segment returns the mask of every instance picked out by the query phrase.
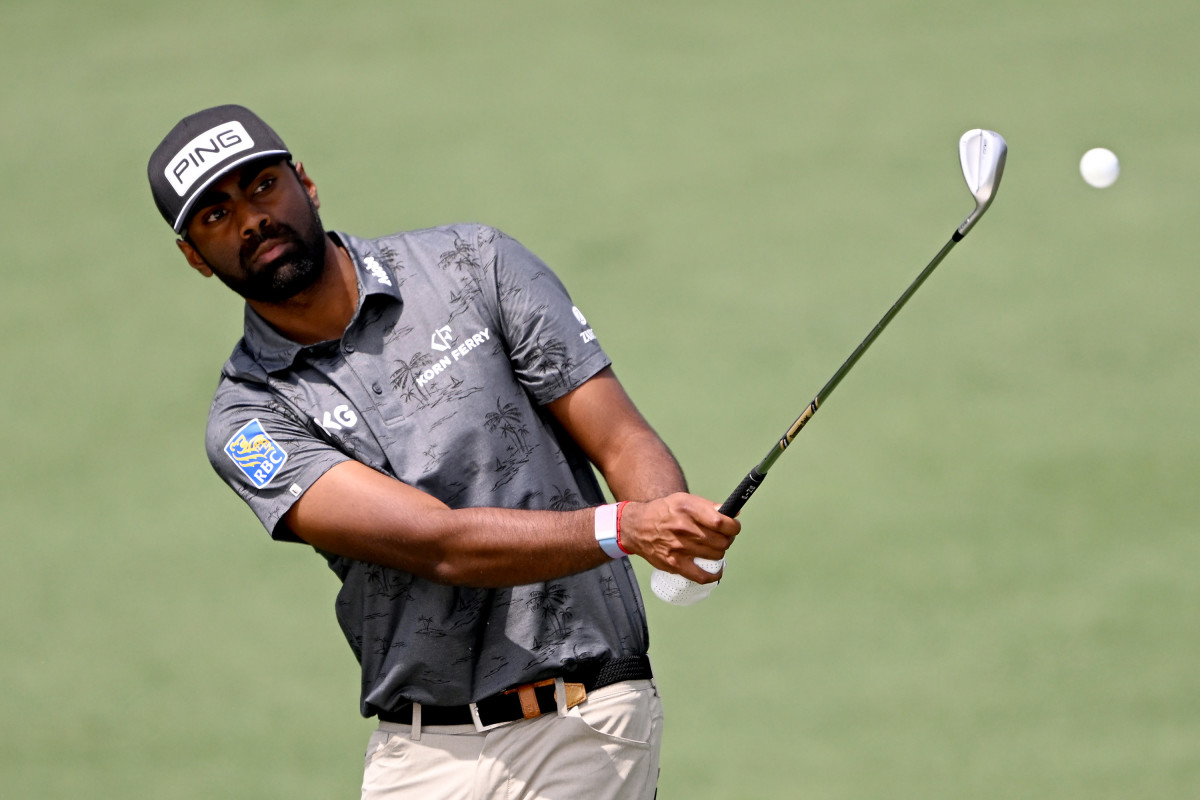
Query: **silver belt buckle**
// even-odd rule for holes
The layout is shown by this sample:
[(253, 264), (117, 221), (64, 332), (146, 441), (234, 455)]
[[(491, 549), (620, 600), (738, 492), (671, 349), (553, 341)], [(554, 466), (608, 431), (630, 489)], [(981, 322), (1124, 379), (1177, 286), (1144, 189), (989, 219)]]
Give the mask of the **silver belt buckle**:
[(468, 706), (476, 731), (482, 733), (511, 723), (513, 721), (502, 721), (488, 725), (484, 725), (481, 720), (479, 714), (477, 704), (472, 701)]
[[(569, 707), (566, 692), (564, 678), (557, 677), (552, 680), (555, 688), (556, 711), (558, 716), (565, 716)], [(488, 725), (483, 724), (479, 714), (477, 703), (471, 702), (468, 706), (474, 726), (477, 732), (484, 732), (519, 721), (520, 719), (499, 722)]]

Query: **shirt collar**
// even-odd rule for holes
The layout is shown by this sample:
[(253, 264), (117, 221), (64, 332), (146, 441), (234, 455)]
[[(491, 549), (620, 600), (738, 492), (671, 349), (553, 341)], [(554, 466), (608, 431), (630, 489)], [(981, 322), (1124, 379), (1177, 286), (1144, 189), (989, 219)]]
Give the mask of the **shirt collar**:
[[(360, 317), (366, 298), (373, 295), (384, 295), (400, 302), (401, 296), (395, 275), (388, 261), (374, 242), (357, 238), (344, 233), (331, 231), (329, 235), (350, 254), (356, 273), (358, 288), (358, 302), (356, 310), (346, 330), (350, 330)], [(293, 364), (298, 354), (309, 346), (299, 344), (285, 337), (262, 318), (250, 305), (246, 303), (244, 311), (244, 331), (243, 342), (248, 353), (257, 364), (269, 373), (288, 368)]]

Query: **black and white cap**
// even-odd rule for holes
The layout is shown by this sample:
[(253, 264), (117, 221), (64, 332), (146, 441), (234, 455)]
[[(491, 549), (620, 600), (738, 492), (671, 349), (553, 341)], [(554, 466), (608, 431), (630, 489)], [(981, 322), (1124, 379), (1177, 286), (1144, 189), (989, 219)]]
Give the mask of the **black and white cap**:
[(205, 190), (224, 175), (251, 160), (270, 156), (291, 157), (290, 153), (278, 135), (252, 111), (237, 105), (223, 105), (200, 111), (181, 120), (167, 135), (153, 152), (148, 163), (148, 176), (154, 198), (160, 212), (176, 233), (183, 231), (193, 204)]

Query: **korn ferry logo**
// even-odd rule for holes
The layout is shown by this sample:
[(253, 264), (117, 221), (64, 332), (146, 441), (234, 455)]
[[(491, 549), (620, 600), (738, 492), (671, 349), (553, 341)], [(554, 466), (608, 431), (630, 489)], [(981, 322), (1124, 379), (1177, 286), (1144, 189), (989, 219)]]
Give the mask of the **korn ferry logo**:
[(449, 326), (443, 326), (434, 331), (431, 338), (431, 348), (437, 351), (442, 352), (450, 350), (453, 345), (455, 338)]
[(258, 419), (254, 419), (234, 434), (225, 447), (225, 452), (246, 477), (259, 489), (265, 488), (280, 470), (287, 459), (287, 454), (264, 430)]
[(459, 339), (448, 325), (434, 329), (431, 339), (431, 349), (446, 354), (435, 358), (429, 365), (416, 379), (417, 386), (421, 388), (476, 348), (481, 347), (490, 340), (490, 332), (487, 327), (471, 335), (463, 337), (460, 344), (454, 345)]

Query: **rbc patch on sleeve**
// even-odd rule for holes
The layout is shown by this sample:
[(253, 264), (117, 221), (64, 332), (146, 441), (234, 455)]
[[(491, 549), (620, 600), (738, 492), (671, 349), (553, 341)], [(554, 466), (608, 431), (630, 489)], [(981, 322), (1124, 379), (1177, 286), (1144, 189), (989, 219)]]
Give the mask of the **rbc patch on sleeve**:
[(258, 419), (254, 419), (237, 431), (225, 446), (225, 452), (246, 477), (259, 489), (265, 488), (280, 470), (287, 459), (287, 453), (266, 433)]

